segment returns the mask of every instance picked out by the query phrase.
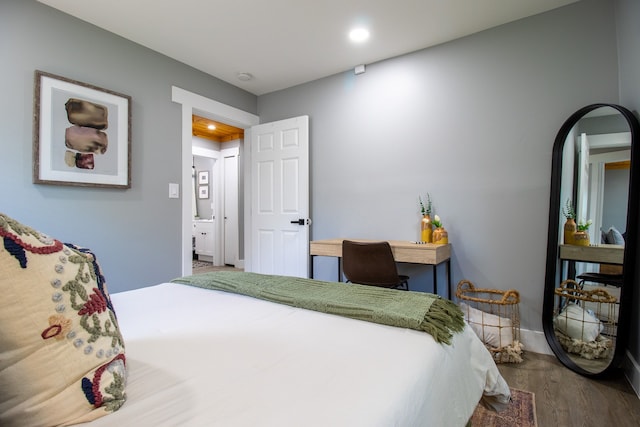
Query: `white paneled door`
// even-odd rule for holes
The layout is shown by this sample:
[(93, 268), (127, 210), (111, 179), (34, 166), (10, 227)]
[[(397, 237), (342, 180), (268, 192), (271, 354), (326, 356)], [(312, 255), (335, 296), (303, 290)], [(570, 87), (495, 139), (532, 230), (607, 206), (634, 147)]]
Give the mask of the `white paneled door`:
[(238, 258), (238, 222), (238, 159), (237, 154), (224, 156), (224, 193), (223, 198), (224, 202), (223, 206), (224, 216), (224, 264), (236, 266)]
[(309, 142), (308, 131), (309, 127), (308, 115), (251, 127), (251, 149), (252, 245), (252, 271), (260, 273), (304, 277), (308, 277), (309, 265)]

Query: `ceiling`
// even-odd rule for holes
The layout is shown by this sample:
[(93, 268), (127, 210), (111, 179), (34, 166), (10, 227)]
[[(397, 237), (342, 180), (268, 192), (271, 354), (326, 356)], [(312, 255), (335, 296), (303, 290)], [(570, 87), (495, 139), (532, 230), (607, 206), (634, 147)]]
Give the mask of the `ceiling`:
[[(244, 129), (239, 128), (203, 117), (195, 115), (192, 115), (192, 135), (222, 143), (228, 142), (244, 138)], [(213, 129), (209, 127), (213, 125)]]
[[(572, 3), (579, 0), (186, 0), (175, 1), (136, 0), (37, 0), (43, 3), (168, 56), (256, 95), (261, 95), (349, 70), (360, 64), (368, 64), (439, 44), (477, 32)], [(367, 42), (355, 45), (348, 40), (347, 34), (354, 25), (367, 26), (372, 34)], [(249, 73), (254, 77), (247, 81), (238, 80), (238, 73)]]

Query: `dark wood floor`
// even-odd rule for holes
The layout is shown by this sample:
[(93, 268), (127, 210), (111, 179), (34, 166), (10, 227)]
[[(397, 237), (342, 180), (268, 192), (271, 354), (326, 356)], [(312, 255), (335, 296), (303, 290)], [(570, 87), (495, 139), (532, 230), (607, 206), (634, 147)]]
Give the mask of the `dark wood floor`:
[(498, 364), (499, 370), (511, 388), (526, 390), (535, 393), (536, 410), (538, 427), (592, 427), (636, 427), (640, 426), (640, 400), (633, 390), (624, 376), (609, 380), (594, 380), (583, 377), (566, 368), (553, 356), (525, 352), (523, 364)]

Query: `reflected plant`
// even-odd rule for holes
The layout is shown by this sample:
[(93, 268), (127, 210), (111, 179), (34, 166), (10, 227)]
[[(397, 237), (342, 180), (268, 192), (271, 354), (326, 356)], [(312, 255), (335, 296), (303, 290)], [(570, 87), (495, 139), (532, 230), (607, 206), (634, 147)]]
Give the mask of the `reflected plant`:
[(575, 221), (576, 215), (575, 208), (573, 204), (569, 198), (566, 202), (562, 209), (562, 213), (565, 217), (567, 219), (574, 219)]
[(588, 219), (586, 222), (581, 220), (577, 224), (577, 230), (580, 231), (587, 231), (592, 223), (592, 220)]

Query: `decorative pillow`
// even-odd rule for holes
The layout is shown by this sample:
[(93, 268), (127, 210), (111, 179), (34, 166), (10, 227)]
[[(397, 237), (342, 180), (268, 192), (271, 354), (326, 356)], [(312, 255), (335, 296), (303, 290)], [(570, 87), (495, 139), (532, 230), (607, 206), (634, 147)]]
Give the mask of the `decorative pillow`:
[(0, 213), (0, 236), (3, 240), (0, 254), (0, 426), (25, 425), (36, 426), (73, 424), (93, 420), (120, 408), (124, 402), (126, 374), (124, 346), (113, 307), (107, 291), (106, 284), (95, 257), (89, 250), (66, 244), (42, 234)]
[(554, 325), (556, 329), (573, 339), (588, 342), (594, 342), (604, 327), (600, 320), (593, 315), (590, 311), (586, 310), (574, 303), (569, 303), (554, 319)]
[(624, 245), (625, 241), (621, 233), (613, 226), (611, 226), (607, 232), (606, 235), (606, 243), (611, 244), (620, 245)]
[(463, 302), (459, 304), (464, 314), (464, 318), (484, 344), (491, 346), (493, 348), (502, 348), (513, 344), (513, 338), (512, 321), (508, 318), (501, 317), (493, 314), (483, 312)]

